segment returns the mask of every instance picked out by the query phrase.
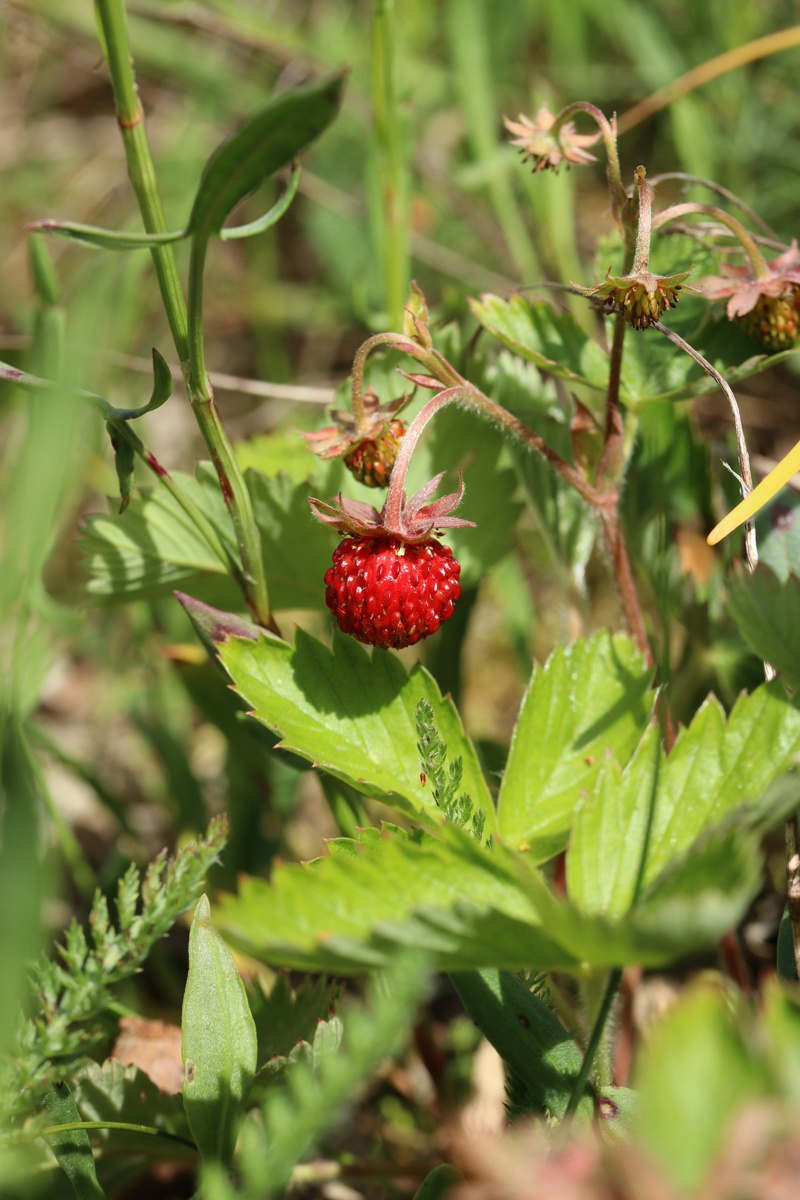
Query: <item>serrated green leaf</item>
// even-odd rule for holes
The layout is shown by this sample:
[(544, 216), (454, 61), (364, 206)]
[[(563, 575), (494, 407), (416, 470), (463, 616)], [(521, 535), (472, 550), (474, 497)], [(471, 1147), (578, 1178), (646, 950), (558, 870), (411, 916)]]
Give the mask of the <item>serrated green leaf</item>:
[(335, 973), (371, 971), (390, 963), (401, 947), (416, 946), (427, 953), (438, 970), (461, 971), (489, 968), (582, 971), (586, 966), (601, 969), (632, 962), (659, 966), (715, 941), (740, 918), (757, 885), (758, 861), (750, 838), (745, 853), (728, 855), (729, 868), (721, 886), (703, 870), (691, 892), (686, 882), (678, 895), (654, 887), (641, 907), (618, 923), (587, 914), (553, 895), (526, 855), (509, 851), (496, 842), (490, 852), (461, 830), (446, 825), (437, 838), (386, 831), (357, 839), (355, 856), (336, 855), (317, 860), (310, 869), (291, 864), (278, 867), (270, 882), (244, 877), (239, 895), (222, 897), (215, 919), (228, 938), (250, 955), (276, 965)]
[(242, 471), (252, 470), (271, 479), (281, 472), (287, 475), (296, 484), (305, 483), (314, 476), (327, 474), (327, 466), (308, 447), (303, 438), (296, 433), (278, 430), (257, 435), (235, 444), (236, 459)]
[[(663, 882), (662, 894), (680, 895), (681, 886), (695, 887), (691, 872), (701, 875), (701, 861), (708, 864), (707, 881), (721, 880), (727, 870), (726, 855), (737, 856), (742, 848), (725, 840), (734, 813), (738, 826), (764, 829), (783, 815), (782, 808), (762, 805), (761, 796), (793, 765), (800, 748), (800, 711), (788, 700), (779, 684), (771, 684), (739, 699), (728, 719), (714, 697), (706, 701), (688, 728), (681, 731), (669, 756), (665, 756), (657, 729), (648, 728), (633, 758), (623, 770), (615, 763), (608, 763), (596, 783), (594, 794), (581, 805), (575, 816), (567, 862), (568, 894), (583, 911), (619, 918), (629, 911), (640, 892)], [(682, 859), (686, 877), (680, 886), (674, 875), (675, 867)], [(732, 888), (740, 873), (735, 863), (728, 882)]]
[(245, 990), (232, 954), (210, 922), (210, 906), (206, 896), (202, 896), (196, 908), (189, 936), (189, 969), (182, 1011), (182, 1056), (186, 1069), (183, 1091), (184, 1104), (191, 1131), (202, 1157), (228, 1164), (232, 1161), (239, 1124), (244, 1113), (244, 1105), (257, 1067), (257, 1037)]
[(259, 989), (252, 996), (251, 1006), (258, 1038), (258, 1061), (260, 1066), (277, 1055), (286, 1059), (300, 1040), (312, 1045), (320, 1022), (325, 1022), (331, 1017), (334, 1004), (338, 1002), (340, 988), (327, 982), (324, 978), (304, 980), (295, 993), (286, 974), (281, 973), (276, 978), (269, 996)]
[(530, 504), (537, 519), (542, 536), (557, 566), (569, 570), (578, 585), (583, 588), (585, 572), (596, 538), (597, 526), (593, 515), (581, 497), (541, 457), (518, 445), (512, 445), (510, 450)]
[(653, 697), (650, 689), (651, 671), (630, 639), (603, 631), (587, 641), (581, 639), (565, 649), (558, 648), (543, 667), (536, 666), (518, 717), (498, 802), (498, 822), (501, 835), (513, 846), (524, 846), (541, 862), (565, 847), (573, 813), (582, 793), (591, 789), (609, 754), (623, 763), (631, 756), (652, 712)]
[[(325, 1054), (317, 1064), (300, 1059), (287, 1070), (283, 1087), (269, 1091), (262, 1108), (263, 1126), (248, 1122), (244, 1128), (239, 1164), (249, 1196), (264, 1198), (285, 1194), (294, 1167), (339, 1113), (343, 1105), (352, 1103), (360, 1085), (386, 1057), (398, 1053), (407, 1041), (424, 986), (426, 965), (418, 951), (408, 951), (398, 954), (383, 978), (368, 990), (369, 1012), (356, 1003), (347, 1009), (342, 1046), (334, 1053)], [(202, 1195), (228, 1195), (218, 1170), (203, 1173)], [(217, 1185), (217, 1191), (211, 1188), (212, 1179)]]
[[(88, 1060), (69, 1080), (73, 1095), (84, 1120), (98, 1122), (126, 1122), (150, 1126), (177, 1136), (189, 1138), (189, 1130), (180, 1094), (166, 1095), (140, 1068), (125, 1065), (116, 1059), (110, 1057), (101, 1064)], [(116, 1149), (128, 1148), (141, 1150), (142, 1142), (141, 1133), (120, 1130), (108, 1131), (93, 1131), (93, 1136), (106, 1143), (112, 1138)], [(154, 1142), (151, 1153), (160, 1153), (163, 1158), (181, 1152), (179, 1144)], [(192, 1159), (196, 1157), (193, 1149), (186, 1145), (183, 1156)]]
[[(644, 402), (666, 401), (675, 402), (712, 393), (717, 390), (717, 384), (687, 355), (682, 353), (666, 338), (656, 330), (646, 330), (626, 336), (620, 393), (633, 408)], [(740, 354), (749, 343), (742, 337), (729, 338), (730, 323), (726, 321), (702, 329), (702, 334), (694, 328), (680, 331), (724, 376), (732, 386), (773, 367), (800, 351), (791, 349), (772, 354), (751, 354), (737, 363), (731, 359), (731, 354)]]
[(236, 205), (265, 179), (287, 164), (331, 123), (337, 113), (345, 76), (339, 75), (291, 89), (272, 97), (267, 105), (247, 120), (241, 129), (214, 152), (205, 167), (193, 205), (188, 227), (193, 236), (205, 239), (220, 232), (227, 217)]
[(722, 824), (734, 812), (762, 829), (769, 826), (770, 814), (763, 811), (759, 802), (768, 787), (792, 767), (800, 750), (800, 712), (796, 703), (789, 700), (781, 684), (774, 680), (739, 698), (726, 721), (724, 711), (713, 696), (706, 700), (687, 729), (681, 731), (659, 775), (656, 807), (654, 812), (643, 886), (647, 886), (666, 863), (715, 824)]
[(742, 563), (734, 564), (728, 583), (728, 609), (746, 642), (758, 657), (771, 664), (791, 687), (797, 688), (800, 681), (800, 579), (794, 574), (782, 581), (762, 562), (752, 575)]
[[(90, 577), (87, 591), (101, 603), (114, 603), (124, 600), (149, 599), (180, 590), (225, 610), (240, 610), (245, 606), (240, 590), (230, 575), (229, 561), (237, 561), (232, 528), (213, 467), (201, 462), (194, 477), (175, 471), (172, 478), (185, 491), (212, 527), (228, 555), (228, 563), (215, 554), (177, 500), (164, 488), (142, 489), (133, 498), (122, 519), (99, 514), (88, 521), (81, 543)], [(256, 471), (245, 472), (261, 537), (269, 592), (276, 608), (324, 608), (324, 575), (330, 563), (334, 541), (328, 531), (310, 516), (306, 487), (296, 484), (283, 472), (270, 479)]]
[(237, 689), (262, 722), (281, 735), (283, 745), (366, 794), (371, 795), (408, 814), (438, 814), (435, 803), (421, 783), (415, 719), (418, 700), (425, 699), (433, 706), (435, 722), (451, 756), (463, 756), (463, 789), (469, 793), (476, 808), (485, 809), (488, 834), (495, 828), (494, 809), (472, 742), (466, 735), (452, 700), (442, 697), (435, 680), (418, 664), (409, 674), (396, 656), (378, 649), (372, 655), (351, 637), (335, 632), (331, 650), (298, 628), (294, 649), (278, 639), (264, 636), (257, 642), (234, 638), (219, 646), (219, 654)]
[(508, 300), (485, 293), (479, 301), (470, 300), (471, 310), (481, 325), (510, 349), (548, 374), (600, 390), (606, 389), (608, 377), (608, 358), (600, 346), (587, 335), (568, 312), (557, 312), (545, 301), (537, 300), (530, 303), (521, 295), (514, 295)]

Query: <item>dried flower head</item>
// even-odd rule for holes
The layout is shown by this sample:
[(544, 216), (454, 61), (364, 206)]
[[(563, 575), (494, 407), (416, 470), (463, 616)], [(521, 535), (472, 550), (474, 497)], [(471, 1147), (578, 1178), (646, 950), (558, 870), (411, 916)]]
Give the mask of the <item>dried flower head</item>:
[(596, 157), (584, 148), (595, 144), (600, 139), (600, 133), (586, 135), (578, 134), (573, 121), (566, 121), (553, 130), (556, 119), (545, 103), (539, 109), (533, 121), (521, 113), (516, 122), (504, 117), (504, 123), (508, 131), (516, 136), (511, 139), (511, 144), (521, 149), (523, 161), (531, 160), (534, 171), (552, 169), (556, 172), (562, 163), (583, 165), (596, 161)]
[(392, 471), (406, 427), (400, 419), (394, 419), (385, 427), (383, 432), (375, 439), (366, 439), (357, 444), (344, 458), (345, 464), (355, 479), (370, 487), (388, 487)]
[(699, 281), (703, 288), (703, 296), (710, 300), (728, 298), (727, 315), (730, 320), (737, 321), (752, 340), (770, 350), (780, 350), (792, 347), (800, 335), (800, 251), (794, 240), (789, 249), (773, 260), (766, 263), (764, 271), (757, 271), (751, 263), (746, 266), (722, 265), (720, 276), (708, 276)]
[(677, 305), (681, 292), (694, 293), (696, 289), (684, 284), (691, 273), (691, 269), (668, 276), (657, 275), (646, 269), (635, 271), (625, 276), (612, 276), (609, 269), (604, 282), (589, 289), (573, 283), (572, 287), (580, 294), (592, 299), (600, 300), (604, 309), (609, 312), (622, 311), (628, 323), (637, 330), (645, 329), (659, 321), (664, 312)]
[(387, 486), (405, 427), (395, 416), (409, 401), (408, 393), (381, 406), (375, 392), (370, 389), (364, 393), (362, 417), (359, 421), (351, 411), (333, 409), (330, 414), (334, 424), (302, 435), (312, 452), (324, 459), (343, 458), (354, 475), (369, 486)]

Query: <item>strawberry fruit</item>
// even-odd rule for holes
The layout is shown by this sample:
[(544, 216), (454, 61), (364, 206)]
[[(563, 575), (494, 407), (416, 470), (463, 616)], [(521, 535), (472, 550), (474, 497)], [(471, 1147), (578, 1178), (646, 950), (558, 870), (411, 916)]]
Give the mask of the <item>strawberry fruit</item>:
[(340, 629), (362, 642), (388, 649), (409, 646), (435, 632), (452, 614), (460, 593), (460, 566), (448, 548), (431, 536), (440, 530), (475, 525), (471, 521), (452, 515), (464, 495), (461, 474), (457, 491), (436, 500), (432, 499), (444, 476), (442, 471), (408, 500), (403, 488), (411, 454), (428, 419), (443, 405), (456, 401), (455, 389), (433, 397), (417, 415), (400, 443), (385, 503), (380, 513), (373, 505), (341, 496), (333, 504), (309, 498), (315, 518), (345, 535), (333, 555), (333, 566), (325, 573), (326, 603), (338, 620)]
[(385, 537), (364, 538), (348, 537), (341, 542), (333, 554), (333, 565), (325, 575), (327, 605), (336, 616), (340, 629), (364, 643), (390, 649), (412, 645), (437, 631), (442, 622), (449, 618), (460, 595), (460, 566), (449, 548), (432, 537), (417, 543), (406, 543), (397, 538)]

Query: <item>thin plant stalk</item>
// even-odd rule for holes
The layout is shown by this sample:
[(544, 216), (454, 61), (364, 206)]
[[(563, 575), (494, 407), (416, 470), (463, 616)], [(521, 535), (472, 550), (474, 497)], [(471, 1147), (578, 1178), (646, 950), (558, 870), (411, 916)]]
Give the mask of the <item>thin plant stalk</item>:
[(390, 327), (398, 331), (402, 328), (403, 314), (408, 287), (409, 264), (408, 257), (407, 167), (404, 160), (399, 112), (395, 87), (395, 50), (397, 30), (393, 0), (373, 0), (371, 39), (373, 111), (374, 115), (373, 142), (380, 196), (381, 238), (384, 272), (384, 294)]
[[(180, 283), (175, 256), (171, 244), (150, 248), (169, 325), (184, 375), (191, 405), (216, 469), (224, 497), (232, 519), (241, 561), (241, 579), (248, 605), (259, 624), (277, 633), (270, 607), (260, 541), (249, 493), (215, 404), (203, 361), (201, 321), (203, 304), (193, 305), (193, 329), (189, 325), (187, 309)], [(95, 0), (112, 81), (116, 111), (131, 180), (146, 231), (153, 234), (168, 231), (134, 75), (123, 0)], [(202, 288), (202, 250), (193, 253), (194, 271), (191, 283), (195, 293)]]
[(652, 220), (652, 229), (656, 230), (671, 221), (683, 216), (694, 215), (703, 215), (713, 217), (730, 230), (739, 242), (750, 260), (755, 280), (769, 279), (770, 271), (765, 259), (754, 237), (739, 221), (724, 210), (714, 205), (709, 205), (693, 202), (683, 202), (665, 209)]
[(45, 1126), (39, 1129), (27, 1140), (33, 1140), (40, 1137), (45, 1137), (63, 1132), (79, 1131), (116, 1130), (138, 1133), (148, 1136), (162, 1138), (181, 1145), (192, 1151), (196, 1151), (196, 1147), (193, 1142), (181, 1136), (153, 1126), (148, 1126), (130, 1122), (98, 1121), (75, 1121)]
[(565, 1123), (573, 1117), (581, 1101), (594, 1064), (597, 1053), (604, 1035), (608, 1019), (622, 979), (622, 970), (617, 968), (611, 971), (594, 1023), (584, 1056), (582, 1066), (569, 1099), (565, 1113)]
[(795, 25), (752, 41), (716, 56), (695, 67), (630, 109), (618, 119), (618, 128), (620, 133), (628, 131), (669, 105), (676, 99), (693, 91), (708, 82), (747, 64), (800, 45), (800, 25)]
[[(741, 480), (744, 496), (753, 491), (753, 486), (749, 455), (738, 403), (732, 389), (726, 380), (705, 357), (679, 335), (660, 322), (656, 322), (653, 326), (681, 350), (692, 358), (716, 383), (726, 397), (732, 412), (741, 476)], [(750, 519), (745, 526), (745, 550), (748, 567), (751, 572), (755, 571), (759, 560), (754, 522)], [(765, 664), (765, 671), (768, 679), (774, 677), (774, 672), (769, 664)]]

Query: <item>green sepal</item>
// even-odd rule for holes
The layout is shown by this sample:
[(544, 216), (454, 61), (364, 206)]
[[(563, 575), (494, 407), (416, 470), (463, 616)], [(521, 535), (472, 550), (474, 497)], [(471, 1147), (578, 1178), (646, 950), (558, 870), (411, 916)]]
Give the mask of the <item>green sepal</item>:
[[(92, 1150), (88, 1134), (85, 1129), (70, 1129), (43, 1135), (45, 1140), (68, 1179), (78, 1200), (103, 1200), (105, 1194), (98, 1183)], [(47, 1089), (42, 1101), (42, 1108), (52, 1125), (64, 1125), (83, 1120), (66, 1083), (58, 1082)]]
[(210, 904), (205, 894), (198, 902), (189, 936), (189, 969), (182, 1011), (182, 1056), (186, 1071), (183, 1089), (184, 1106), (191, 1131), (203, 1159), (231, 1163), (245, 1103), (255, 1074), (257, 1062), (257, 1035), (244, 987), (232, 954), (210, 922)]

